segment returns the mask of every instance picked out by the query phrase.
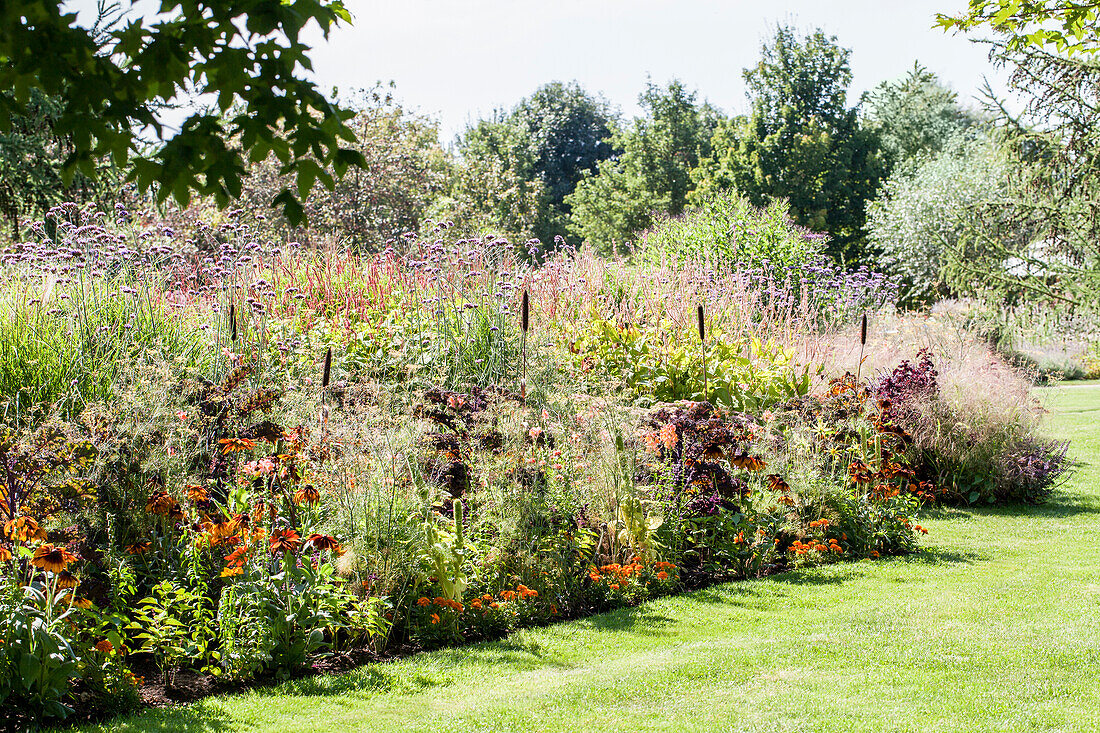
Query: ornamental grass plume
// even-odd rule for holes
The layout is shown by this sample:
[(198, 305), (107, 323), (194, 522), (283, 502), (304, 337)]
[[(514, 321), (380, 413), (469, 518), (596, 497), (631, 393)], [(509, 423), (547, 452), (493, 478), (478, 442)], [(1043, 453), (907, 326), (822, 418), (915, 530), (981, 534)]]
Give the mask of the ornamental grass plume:
[(861, 324), (860, 343), (861, 345), (859, 362), (857, 365), (857, 372), (856, 379), (859, 380), (864, 356), (864, 352), (867, 341), (868, 318), (866, 312), (862, 316)]
[(529, 292), (525, 289), (522, 294), (521, 319), (521, 327), (522, 335), (521, 350), (522, 366), (520, 395), (522, 400), (526, 398), (526, 368), (527, 354), (526, 349), (527, 335), (529, 328)]
[(706, 401), (708, 388), (707, 379), (706, 354), (704, 311), (703, 305), (699, 304), (697, 308), (697, 324), (701, 347), (703, 375), (703, 400)]

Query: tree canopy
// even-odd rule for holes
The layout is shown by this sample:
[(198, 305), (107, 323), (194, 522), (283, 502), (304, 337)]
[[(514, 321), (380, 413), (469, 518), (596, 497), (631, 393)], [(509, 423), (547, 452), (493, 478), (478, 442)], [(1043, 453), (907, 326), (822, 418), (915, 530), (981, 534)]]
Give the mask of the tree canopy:
[[(282, 174), (295, 176), (295, 190), (285, 189), (276, 198), (291, 221), (300, 221), (304, 212), (300, 202), (318, 179), (330, 186), (334, 183), (324, 167), (330, 165), (339, 176), (350, 166), (364, 164), (361, 153), (340, 143), (355, 140), (346, 122), (351, 113), (341, 110), (300, 73), (312, 68), (302, 33), (315, 22), (325, 37), (338, 22), (350, 22), (350, 15), (341, 0), (163, 0), (156, 16), (128, 20), (110, 28), (84, 27), (55, 0), (6, 0), (0, 7), (0, 130), (8, 133), (19, 118), (29, 116), (36, 90), (60, 102), (52, 121), (52, 131), (70, 141), (62, 172), (68, 182), (78, 171), (94, 177), (98, 160), (109, 155), (119, 167), (129, 164), (130, 177), (143, 189), (155, 188), (161, 201), (171, 196), (184, 205), (193, 192), (212, 196), (222, 206), (240, 194), (247, 163), (275, 155), (282, 165)], [(192, 112), (173, 136), (165, 126), (163, 108), (182, 102), (189, 95), (212, 99), (210, 107)], [(141, 136), (150, 132), (157, 138), (149, 142)]]
[(721, 125), (715, 133), (712, 158), (704, 160), (696, 174), (699, 185), (694, 195), (697, 199), (731, 188), (744, 193), (754, 205), (765, 206), (771, 199), (786, 198), (790, 203), (790, 214), (796, 223), (831, 235), (830, 252), (836, 256), (857, 259), (861, 256), (858, 245), (863, 235), (864, 203), (872, 198), (885, 171), (875, 135), (860, 126), (856, 108), (847, 108), (846, 95), (851, 80), (850, 51), (819, 30), (800, 38), (793, 28), (781, 26), (762, 48), (760, 63), (744, 72), (753, 109), (748, 118), (735, 119)]
[(952, 139), (978, 122), (977, 116), (960, 106), (956, 93), (942, 84), (936, 75), (917, 62), (902, 79), (883, 82), (865, 94), (862, 107), (865, 120), (878, 133), (879, 141), (888, 164), (892, 166), (912, 160), (921, 155), (934, 155), (940, 152)]
[(967, 12), (957, 15), (937, 14), (937, 25), (947, 30), (968, 31), (976, 28), (989, 27), (1002, 37), (1009, 51), (1018, 51), (1028, 46), (1032, 46), (1069, 55), (1080, 53), (1093, 54), (1100, 50), (1100, 3), (1077, 0), (970, 0)]
[(623, 245), (634, 233), (650, 226), (656, 215), (678, 215), (683, 212), (690, 192), (694, 186), (690, 173), (703, 157), (710, 154), (711, 138), (722, 115), (707, 103), (696, 103), (696, 94), (687, 90), (681, 82), (674, 80), (663, 88), (650, 82), (638, 99), (646, 114), (614, 136), (613, 145), (622, 153), (598, 163), (598, 169), (582, 179), (566, 202), (571, 208), (571, 225), (574, 232), (604, 251)]

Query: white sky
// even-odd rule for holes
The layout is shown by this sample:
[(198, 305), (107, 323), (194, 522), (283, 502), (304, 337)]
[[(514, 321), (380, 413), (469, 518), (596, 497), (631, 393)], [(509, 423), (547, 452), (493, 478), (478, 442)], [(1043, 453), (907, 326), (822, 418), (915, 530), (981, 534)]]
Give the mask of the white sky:
[(760, 45), (778, 22), (790, 23), (805, 31), (820, 27), (852, 51), (853, 83), (848, 103), (883, 80), (902, 76), (917, 59), (967, 100), (979, 92), (984, 74), (998, 82), (982, 47), (933, 27), (935, 12), (957, 13), (966, 6), (965, 0), (777, 0), (771, 3), (730, 0), (346, 0), (356, 23), (336, 30), (326, 44), (318, 35), (312, 55), (317, 80), (326, 88), (337, 86), (343, 93), (381, 81), (396, 81), (396, 96), (408, 107), (440, 119), (443, 141), (450, 141), (466, 124), (499, 108), (509, 108), (545, 82), (577, 80), (589, 93), (601, 93), (630, 118), (639, 112), (636, 101), (649, 76), (661, 86), (675, 77), (728, 114), (747, 109), (742, 70), (758, 61)]
[[(987, 74), (999, 91), (1004, 87), (981, 46), (932, 28), (935, 12), (959, 13), (967, 0), (775, 0), (771, 3), (728, 0), (344, 0), (356, 21), (334, 31), (326, 42), (316, 31), (310, 36), (315, 79), (325, 92), (336, 86), (345, 97), (376, 82), (396, 81), (396, 97), (409, 109), (430, 115), (440, 121), (442, 142), (447, 143), (469, 123), (500, 108), (509, 109), (544, 82), (577, 80), (588, 92), (605, 96), (629, 119), (638, 113), (637, 98), (649, 77), (660, 86), (677, 77), (712, 104), (731, 114), (747, 110), (741, 70), (756, 63), (762, 41), (769, 37), (777, 22), (789, 23), (805, 31), (820, 27), (852, 51), (850, 60), (854, 78), (849, 103), (883, 80), (901, 77), (918, 59), (970, 104)], [(82, 21), (95, 0), (71, 0), (65, 6), (81, 11)], [(153, 11), (160, 3), (136, 0), (136, 10)]]

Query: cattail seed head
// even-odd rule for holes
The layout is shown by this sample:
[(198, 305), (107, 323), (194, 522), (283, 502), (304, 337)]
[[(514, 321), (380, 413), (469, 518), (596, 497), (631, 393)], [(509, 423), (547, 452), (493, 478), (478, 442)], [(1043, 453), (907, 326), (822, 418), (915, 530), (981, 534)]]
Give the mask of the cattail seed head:
[(867, 315), (863, 314), (862, 318), (861, 329), (861, 346), (865, 346), (867, 341), (867, 336), (868, 322)]
[(698, 331), (701, 342), (705, 340), (704, 308), (702, 304), (700, 304), (697, 309)]
[(329, 384), (331, 371), (332, 349), (330, 346), (326, 352), (323, 370), (322, 385), (322, 389), (326, 388)]
[(521, 327), (524, 332), (527, 332), (529, 328), (529, 295), (527, 290), (524, 290), (522, 297), (521, 322)]
[(235, 309), (235, 304), (230, 304), (229, 315), (231, 330), (231, 340), (236, 342), (238, 337), (237, 332), (237, 327)]

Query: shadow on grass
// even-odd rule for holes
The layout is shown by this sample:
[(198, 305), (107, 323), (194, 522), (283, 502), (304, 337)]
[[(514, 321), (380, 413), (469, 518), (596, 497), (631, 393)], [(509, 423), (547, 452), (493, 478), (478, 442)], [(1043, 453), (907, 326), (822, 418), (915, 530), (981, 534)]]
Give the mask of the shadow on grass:
[(541, 645), (536, 641), (513, 637), (499, 640), (478, 642), (462, 646), (442, 648), (408, 657), (402, 660), (374, 662), (340, 674), (310, 676), (252, 689), (250, 694), (275, 697), (290, 696), (316, 697), (390, 693), (411, 694), (438, 687), (447, 687), (454, 682), (447, 670), (461, 666), (504, 667), (513, 672), (522, 672), (549, 667), (566, 668), (571, 666), (545, 656)]
[(994, 558), (991, 554), (983, 552), (950, 550), (942, 548), (931, 547), (924, 548), (919, 552), (909, 555), (898, 556), (888, 559), (893, 563), (903, 563), (913, 565), (937, 566), (957, 564), (970, 564), (989, 561)]
[(576, 623), (598, 630), (623, 631), (641, 635), (660, 636), (665, 628), (677, 621), (646, 606), (639, 606), (620, 609), (579, 619)]
[(1000, 517), (1027, 517), (1037, 519), (1064, 519), (1083, 514), (1100, 514), (1100, 497), (1088, 494), (1068, 493), (1057, 489), (1054, 494), (1045, 502), (1038, 505), (1018, 503), (984, 507), (974, 507), (971, 511), (977, 516)]
[[(194, 704), (142, 712), (121, 720), (115, 719), (103, 725), (113, 733), (129, 733), (134, 730), (143, 733), (198, 733), (203, 732), (216, 733), (240, 730), (239, 721), (235, 721), (218, 708), (205, 702), (199, 702)], [(56, 731), (65, 731), (63, 726)]]

